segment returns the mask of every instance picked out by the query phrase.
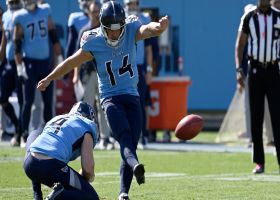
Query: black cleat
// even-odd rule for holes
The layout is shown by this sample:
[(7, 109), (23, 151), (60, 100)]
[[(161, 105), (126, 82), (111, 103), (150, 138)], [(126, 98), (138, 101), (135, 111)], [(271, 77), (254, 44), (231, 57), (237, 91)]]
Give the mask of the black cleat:
[(57, 183), (55, 183), (53, 189), (53, 191), (44, 199), (47, 200), (59, 200), (59, 198), (64, 189), (65, 188), (61, 185), (63, 184)]
[(137, 183), (140, 185), (145, 183), (145, 177), (144, 173), (145, 173), (144, 165), (142, 164), (138, 164), (134, 167), (133, 172), (133, 173), (136, 178)]

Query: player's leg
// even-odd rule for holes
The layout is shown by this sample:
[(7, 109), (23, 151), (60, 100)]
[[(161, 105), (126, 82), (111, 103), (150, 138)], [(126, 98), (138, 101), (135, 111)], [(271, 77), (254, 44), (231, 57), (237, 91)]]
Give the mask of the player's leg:
[(250, 112), (249, 96), (249, 87), (248, 78), (247, 76), (245, 81), (244, 96), (245, 94), (244, 99), (244, 110), (245, 114), (244, 112), (245, 118), (245, 127), (246, 135), (249, 139), (249, 144), (247, 145), (251, 146), (251, 125), (250, 127), (251, 121), (250, 114), (251, 110)]
[(43, 200), (43, 196), (41, 188), (41, 184), (37, 182), (33, 181), (32, 182), (33, 196), (34, 200)]
[(1, 106), (0, 107), (0, 132), (1, 130), (0, 136), (1, 136), (0, 140), (3, 141), (7, 141), (11, 139), (10, 134), (6, 131), (7, 127), (7, 117)]
[[(130, 96), (126, 98), (127, 100), (126, 104), (128, 108), (127, 109), (126, 114), (127, 112), (127, 117), (129, 122), (130, 130), (131, 128), (133, 146), (135, 151), (136, 157), (137, 157), (136, 151), (137, 147), (137, 144), (139, 140), (143, 123), (141, 123), (142, 110), (140, 106), (140, 100), (138, 97), (132, 96)], [(133, 169), (133, 172), (137, 182), (139, 185), (145, 183), (145, 175), (144, 177), (145, 170), (143, 165), (138, 163)]]
[[(264, 151), (262, 135), (263, 128), (264, 110), (265, 87), (262, 80), (262, 71), (258, 71), (254, 74), (253, 75), (253, 70), (252, 68), (249, 72), (249, 92), (250, 110), (254, 112), (250, 112), (251, 122), (252, 139), (253, 149), (253, 162), (257, 164), (256, 168), (253, 171), (254, 174), (256, 169), (258, 172), (260, 167), (263, 168), (265, 160), (264, 157)], [(260, 70), (262, 69), (257, 69)]]
[(31, 131), (40, 128), (43, 124), (42, 114), (43, 110), (43, 106), (41, 92), (39, 90), (35, 90), (35, 97), (33, 105), (31, 111), (30, 129)]
[(39, 136), (43, 129), (39, 129), (31, 132), (28, 137), (26, 144), (26, 154), (24, 164), (24, 168), (27, 175), (32, 181), (32, 186), (34, 194), (34, 199), (36, 196), (39, 200), (42, 197), (41, 186), (40, 182), (50, 187), (51, 187), (56, 183), (62, 183), (64, 190), (61, 195), (61, 199), (74, 200), (85, 200), (90, 199), (97, 200), (98, 196), (96, 192), (92, 186), (80, 175), (74, 170), (61, 161), (54, 159), (45, 160), (41, 160), (31, 155), (30, 150), (30, 146), (33, 141)]
[(96, 113), (99, 131), (100, 131), (100, 139), (99, 148), (102, 149), (106, 149), (109, 141), (109, 129), (106, 121), (105, 116), (100, 104), (99, 97), (98, 80), (96, 71), (92, 71), (88, 73), (85, 72), (83, 75), (83, 82), (85, 90), (84, 99), (82, 99), (91, 105), (96, 109)]
[[(128, 95), (121, 95), (115, 96), (104, 100), (102, 104), (103, 108), (104, 108), (109, 125), (112, 131), (113, 136), (118, 142), (120, 146), (120, 151), (122, 159), (120, 170), (121, 180), (120, 193), (128, 193), (131, 183), (133, 176), (133, 169), (139, 164), (138, 159), (136, 153), (137, 144), (140, 136), (141, 126), (141, 111), (139, 103), (139, 97), (135, 97)], [(132, 116), (132, 121), (134, 120), (138, 122), (137, 126), (131, 127), (128, 118)], [(135, 98), (137, 103), (133, 107), (130, 98)], [(131, 130), (136, 131), (137, 135), (135, 136)], [(132, 112), (137, 111), (138, 112)], [(131, 114), (134, 113), (134, 115)]]
[(272, 129), (271, 119), (269, 110), (267, 96), (265, 99), (265, 103), (264, 120), (264, 125), (265, 129), (264, 130), (264, 134), (266, 141), (266, 145), (270, 146), (274, 146), (273, 130)]
[(50, 187), (52, 187), (57, 183), (61, 184), (64, 187), (60, 187), (60, 189), (51, 193), (50, 195), (54, 195), (59, 196), (59, 200), (98, 200), (99, 198), (94, 188), (80, 175), (66, 164), (58, 160), (54, 159), (50, 159), (42, 160), (44, 159), (39, 159), (29, 153), (26, 158), (24, 163), (24, 167), (26, 175), (35, 183), (39, 183), (40, 182)]
[(277, 159), (279, 167), (280, 167), (280, 133), (279, 135), (280, 129), (280, 121), (279, 123), (280, 108), (279, 104), (280, 98), (280, 93), (278, 92), (280, 89), (280, 81), (278, 68), (276, 68), (274, 72), (270, 72), (272, 73), (270, 77), (269, 75), (269, 90), (267, 90), (267, 98), (269, 110), (270, 114), (274, 140), (274, 143), (276, 151)]
[[(54, 88), (53, 90), (54, 85), (52, 81), (49, 86), (46, 89), (46, 90), (41, 93), (44, 106), (43, 116), (44, 120), (45, 123), (49, 121), (53, 116), (53, 106), (54, 106), (53, 102), (53, 98)], [(36, 71), (37, 77), (36, 75), (37, 80), (35, 81), (38, 81), (49, 74), (51, 71), (51, 69), (50, 64), (48, 60), (43, 60), (41, 61), (37, 61), (35, 66), (37, 70)]]
[[(121, 155), (122, 157), (126, 162), (132, 168), (137, 164), (138, 164), (136, 153), (135, 141), (133, 141), (133, 136), (131, 132), (131, 129), (141, 129), (141, 127), (130, 127), (129, 121), (128, 121), (126, 104), (128, 100), (127, 101), (128, 96), (130, 97), (130, 95), (120, 95), (119, 96), (115, 96), (108, 98), (103, 101), (102, 105), (105, 111), (109, 126), (111, 129), (113, 137), (119, 142), (120, 146)], [(136, 113), (136, 115), (139, 119), (139, 123), (141, 123), (141, 118), (140, 113), (141, 115), (141, 109), (139, 114)]]
[(14, 66), (9, 63), (7, 63), (1, 74), (0, 82), (0, 91), (1, 89), (0, 96), (0, 103), (2, 107), (2, 108), (6, 114), (10, 119), (14, 126), (16, 131), (14, 136), (11, 141), (12, 146), (19, 146), (20, 142), (19, 122), (18, 118), (16, 115), (14, 108), (10, 102), (8, 100), (14, 90), (15, 90), (16, 86), (17, 77), (16, 74), (16, 70), (15, 66)]
[(99, 200), (98, 194), (89, 182), (84, 179), (81, 175), (71, 168), (69, 166), (69, 170), (66, 176), (65, 177), (65, 173), (60, 170), (59, 170), (57, 174), (57, 178), (58, 182), (62, 184), (64, 188), (64, 190), (61, 194), (60, 199), (63, 200), (69, 200), (73, 199), (78, 200)]
[[(23, 98), (23, 94), (24, 86), (22, 80), (19, 79), (17, 75), (16, 76), (16, 90), (18, 102), (19, 110), (19, 118), (18, 116), (19, 122), (19, 137), (23, 136), (22, 135), (23, 130), (22, 126), (23, 122), (22, 124), (23, 103), (24, 99)], [(11, 64), (15, 66), (16, 69), (16, 64), (14, 60)]]
[(120, 168), (120, 190), (119, 195), (123, 194), (121, 193), (128, 194), (130, 189), (130, 188), (133, 177), (133, 171), (130, 166), (126, 163), (126, 161), (122, 159), (121, 161)]
[[(30, 153), (29, 148), (30, 150), (30, 146), (35, 139), (39, 136), (42, 130), (43, 129), (37, 129), (39, 130), (35, 130), (30, 133), (27, 139), (26, 144), (26, 151), (25, 160)], [(42, 200), (43, 198), (43, 196), (41, 188), (41, 184), (42, 183), (38, 182), (32, 180), (32, 184), (33, 194), (34, 200)]]
[(97, 125), (99, 129), (102, 138), (102, 133), (100, 129), (100, 119), (96, 104), (96, 100), (95, 97), (97, 93), (98, 89), (97, 85), (96, 87), (97, 81), (97, 77), (93, 72), (89, 72), (89, 73), (85, 70), (83, 70), (82, 82), (84, 87), (84, 94), (83, 101), (87, 102), (89, 104), (93, 107), (97, 117)]
[(141, 136), (140, 143), (141, 143), (143, 147), (143, 149), (146, 144), (146, 135), (143, 135), (147, 132), (145, 132), (146, 128), (146, 114), (145, 105), (147, 90), (147, 86), (145, 77), (144, 73), (142, 69), (139, 69), (138, 71), (139, 75), (139, 79), (137, 87), (140, 98), (140, 102), (142, 114), (142, 119)]
[(152, 104), (151, 96), (150, 91), (150, 87), (151, 86), (147, 85), (146, 96), (145, 103), (145, 107), (146, 121), (145, 125), (146, 125), (143, 132), (145, 133), (143, 133), (145, 140), (146, 144), (147, 143), (149, 139), (150, 134), (149, 127), (150, 122), (149, 119), (149, 111)]
[(23, 142), (25, 143), (27, 139), (28, 135), (29, 125), (31, 114), (31, 108), (34, 101), (36, 85), (36, 69), (34, 65), (34, 61), (30, 59), (26, 58), (24, 60), (26, 68), (27, 76), (28, 74), (28, 79), (24, 82), (23, 91), (24, 100), (23, 104), (22, 123), (22, 132)]

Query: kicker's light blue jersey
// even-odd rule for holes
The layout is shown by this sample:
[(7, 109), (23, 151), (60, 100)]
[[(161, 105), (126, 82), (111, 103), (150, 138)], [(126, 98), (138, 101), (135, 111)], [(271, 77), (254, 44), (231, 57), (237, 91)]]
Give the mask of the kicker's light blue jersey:
[(3, 15), (2, 22), (3, 20), (3, 27), (5, 31), (6, 41), (7, 39), (6, 50), (6, 57), (8, 61), (14, 60), (14, 54), (15, 50), (14, 50), (13, 33), (14, 28), (13, 19), (13, 15), (15, 11), (7, 10)]
[(30, 12), (23, 8), (16, 12), (14, 18), (14, 23), (15, 25), (19, 24), (23, 29), (24, 34), (23, 47), (23, 53), (24, 57), (41, 60), (48, 59), (49, 57), (49, 46), (48, 23), (48, 19), (51, 14), (50, 6), (44, 6), (38, 5), (38, 7), (34, 12)]
[(87, 15), (86, 16), (84, 12), (73, 12), (75, 13), (71, 13), (68, 20), (68, 27), (74, 26), (76, 31), (77, 31), (77, 35), (81, 29), (89, 22), (89, 19)]
[(123, 37), (117, 47), (113, 47), (109, 46), (102, 31), (100, 27), (98, 28), (84, 33), (81, 40), (81, 45), (82, 50), (89, 52), (93, 55), (96, 61), (97, 67), (99, 87), (100, 97), (101, 101), (108, 97), (125, 94), (131, 94), (129, 95), (139, 96), (137, 89), (138, 78), (138, 74), (136, 60), (136, 33), (141, 25), (141, 24), (136, 17), (128, 19)]
[[(141, 40), (137, 42), (137, 64), (142, 65), (145, 63), (145, 49), (144, 40)], [(151, 22), (150, 17), (145, 15), (144, 13), (139, 13), (138, 18), (139, 16), (139, 21), (144, 25), (145, 25)]]
[(96, 124), (92, 121), (76, 114), (66, 114), (57, 116), (52, 119), (47, 123), (42, 132), (34, 142), (30, 146), (30, 151), (40, 153), (59, 160), (66, 163), (77, 158), (81, 153), (81, 145), (83, 141), (85, 133), (89, 133), (92, 135), (94, 144), (93, 149), (96, 144), (98, 139), (98, 134)]

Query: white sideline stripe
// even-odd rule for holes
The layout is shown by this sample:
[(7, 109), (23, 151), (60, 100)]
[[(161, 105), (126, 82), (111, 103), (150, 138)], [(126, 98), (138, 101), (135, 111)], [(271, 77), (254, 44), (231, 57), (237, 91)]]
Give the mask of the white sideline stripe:
[[(167, 151), (169, 152), (162, 152), (165, 154), (170, 154), (174, 153), (171, 151), (196, 152), (220, 152), (225, 153), (223, 152), (234, 153), (251, 153), (251, 148), (246, 147), (241, 145), (242, 146), (238, 145), (230, 146), (225, 144), (219, 143), (210, 144), (200, 143), (187, 142), (182, 144), (178, 143), (149, 143), (147, 146), (147, 150), (152, 150)], [(113, 151), (112, 150), (113, 154), (100, 155), (100, 158), (112, 157), (119, 156), (119, 155), (118, 151)], [(273, 147), (265, 147), (265, 153), (270, 153), (275, 154), (275, 148)], [(0, 147), (10, 148), (10, 143), (8, 142), (4, 142), (0, 141)], [(155, 154), (158, 152), (151, 152), (144, 150), (149, 154)], [(99, 152), (101, 150), (95, 149)]]
[(14, 156), (9, 156), (7, 157), (0, 157), (0, 163), (15, 162), (20, 162), (18, 161), (23, 162), (24, 158), (24, 156), (16, 156), (18, 157)]
[[(184, 173), (160, 173), (152, 172), (150, 173), (146, 173), (145, 176), (148, 177), (173, 177), (182, 176), (186, 176), (186, 174)], [(119, 176), (119, 173), (115, 172), (104, 172), (100, 173), (96, 173), (96, 176)]]
[[(194, 152), (207, 152), (226, 153), (251, 153), (252, 149), (247, 147), (236, 145), (238, 146), (231, 146), (223, 144), (217, 143), (219, 144), (207, 144), (193, 143), (189, 142), (191, 143), (177, 144), (170, 143), (172, 144), (158, 143), (152, 143), (147, 145), (147, 150), (172, 151)], [(268, 153), (275, 154), (275, 148), (273, 147), (265, 147), (265, 153)]]
[[(204, 175), (190, 176), (184, 173), (158, 173), (154, 172), (150, 173), (146, 173), (147, 181), (157, 181), (159, 177), (161, 181), (163, 177), (164, 178), (168, 180), (191, 179), (190, 180), (196, 179), (207, 180), (231, 181), (247, 181), (268, 182), (280, 182), (278, 170), (277, 172), (275, 171), (276, 172), (271, 172), (271, 174), (263, 175), (257, 175), (245, 173), (239, 173), (233, 174), (235, 173), (229, 174), (212, 174)], [(119, 175), (118, 173), (114, 172), (105, 172), (103, 173), (98, 173), (95, 175), (100, 176), (109, 176), (118, 177)], [(119, 181), (111, 181), (109, 182), (98, 183), (101, 184), (114, 183)]]
[[(158, 173), (156, 172), (146, 173), (147, 181), (147, 183), (151, 181), (174, 180), (186, 179), (191, 180), (195, 180), (199, 179), (202, 180), (225, 181), (229, 182), (244, 181), (268, 182), (280, 182), (279, 175), (279, 173), (275, 171), (270, 174), (266, 175), (254, 175), (244, 173), (220, 174), (212, 174), (204, 175), (190, 176), (184, 173)], [(7, 188), (0, 188), (0, 192), (4, 192), (28, 190), (32, 190), (32, 188), (30, 187), (11, 187)], [(105, 172), (101, 173), (96, 173), (96, 177), (103, 176), (114, 177), (118, 178), (119, 174), (116, 172)], [(106, 181), (94, 182), (94, 185), (99, 185), (114, 184), (119, 183), (119, 178), (118, 180), (112, 181)], [(47, 186), (43, 186), (44, 188), (48, 188)]]
[[(0, 163), (4, 163), (9, 162), (19, 161), (22, 162), (24, 160), (24, 156), (11, 156), (3, 157), (5, 156), (0, 156)], [(95, 158), (112, 158), (112, 156), (110, 155), (106, 156), (108, 155), (96, 155)], [(119, 155), (118, 153), (115, 157), (119, 156)]]
[[(22, 162), (24, 159), (24, 155), (22, 156), (0, 156), (0, 163), (5, 163), (13, 161), (18, 161)], [(106, 158), (104, 159), (109, 158), (118, 158), (119, 156), (119, 152), (117, 152), (114, 154), (98, 155), (96, 155), (93, 157), (101, 159)], [(175, 155), (179, 153), (177, 152), (163, 152), (162, 156), (163, 155)], [(148, 156), (152, 156), (157, 155), (157, 152), (146, 152)], [(78, 159), (80, 159), (79, 157)]]
[[(20, 156), (6, 156), (2, 155), (4, 156), (0, 156), (0, 163), (14, 161), (23, 161), (24, 159), (24, 155)], [(107, 155), (103, 154), (101, 155), (99, 154), (93, 156), (96, 158), (100, 158), (98, 159), (107, 158), (119, 158), (119, 152), (116, 152), (112, 154), (105, 154)], [(179, 153), (176, 152), (163, 152), (162, 155), (175, 155)], [(148, 156), (152, 156), (157, 155), (159, 154), (156, 152), (146, 152)], [(79, 157), (78, 159), (80, 159)]]

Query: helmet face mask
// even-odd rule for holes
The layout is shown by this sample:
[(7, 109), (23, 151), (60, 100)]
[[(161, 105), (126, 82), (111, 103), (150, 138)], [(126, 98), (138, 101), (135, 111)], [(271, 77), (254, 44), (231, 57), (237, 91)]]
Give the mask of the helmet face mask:
[(24, 8), (29, 11), (31, 11), (35, 10), (36, 7), (38, 2), (36, 1), (38, 0), (23, 0)]
[(6, 0), (6, 4), (8, 9), (11, 10), (17, 10), (21, 8), (22, 8), (22, 4), (20, 0)]
[[(101, 29), (105, 37), (106, 41), (110, 46), (115, 47), (118, 45), (123, 37), (125, 30), (126, 23), (125, 20), (125, 13), (123, 8), (118, 2), (114, 1), (110, 1), (102, 5), (102, 7), (100, 13), (100, 19)], [(107, 33), (111, 30), (112, 31), (120, 30), (119, 32), (119, 36), (116, 38), (110, 38), (110, 34)]]
[(70, 114), (76, 114), (88, 119), (94, 122), (95, 122), (95, 117), (93, 108), (87, 103), (82, 101), (78, 101), (80, 102), (75, 103), (71, 109), (69, 113)]

